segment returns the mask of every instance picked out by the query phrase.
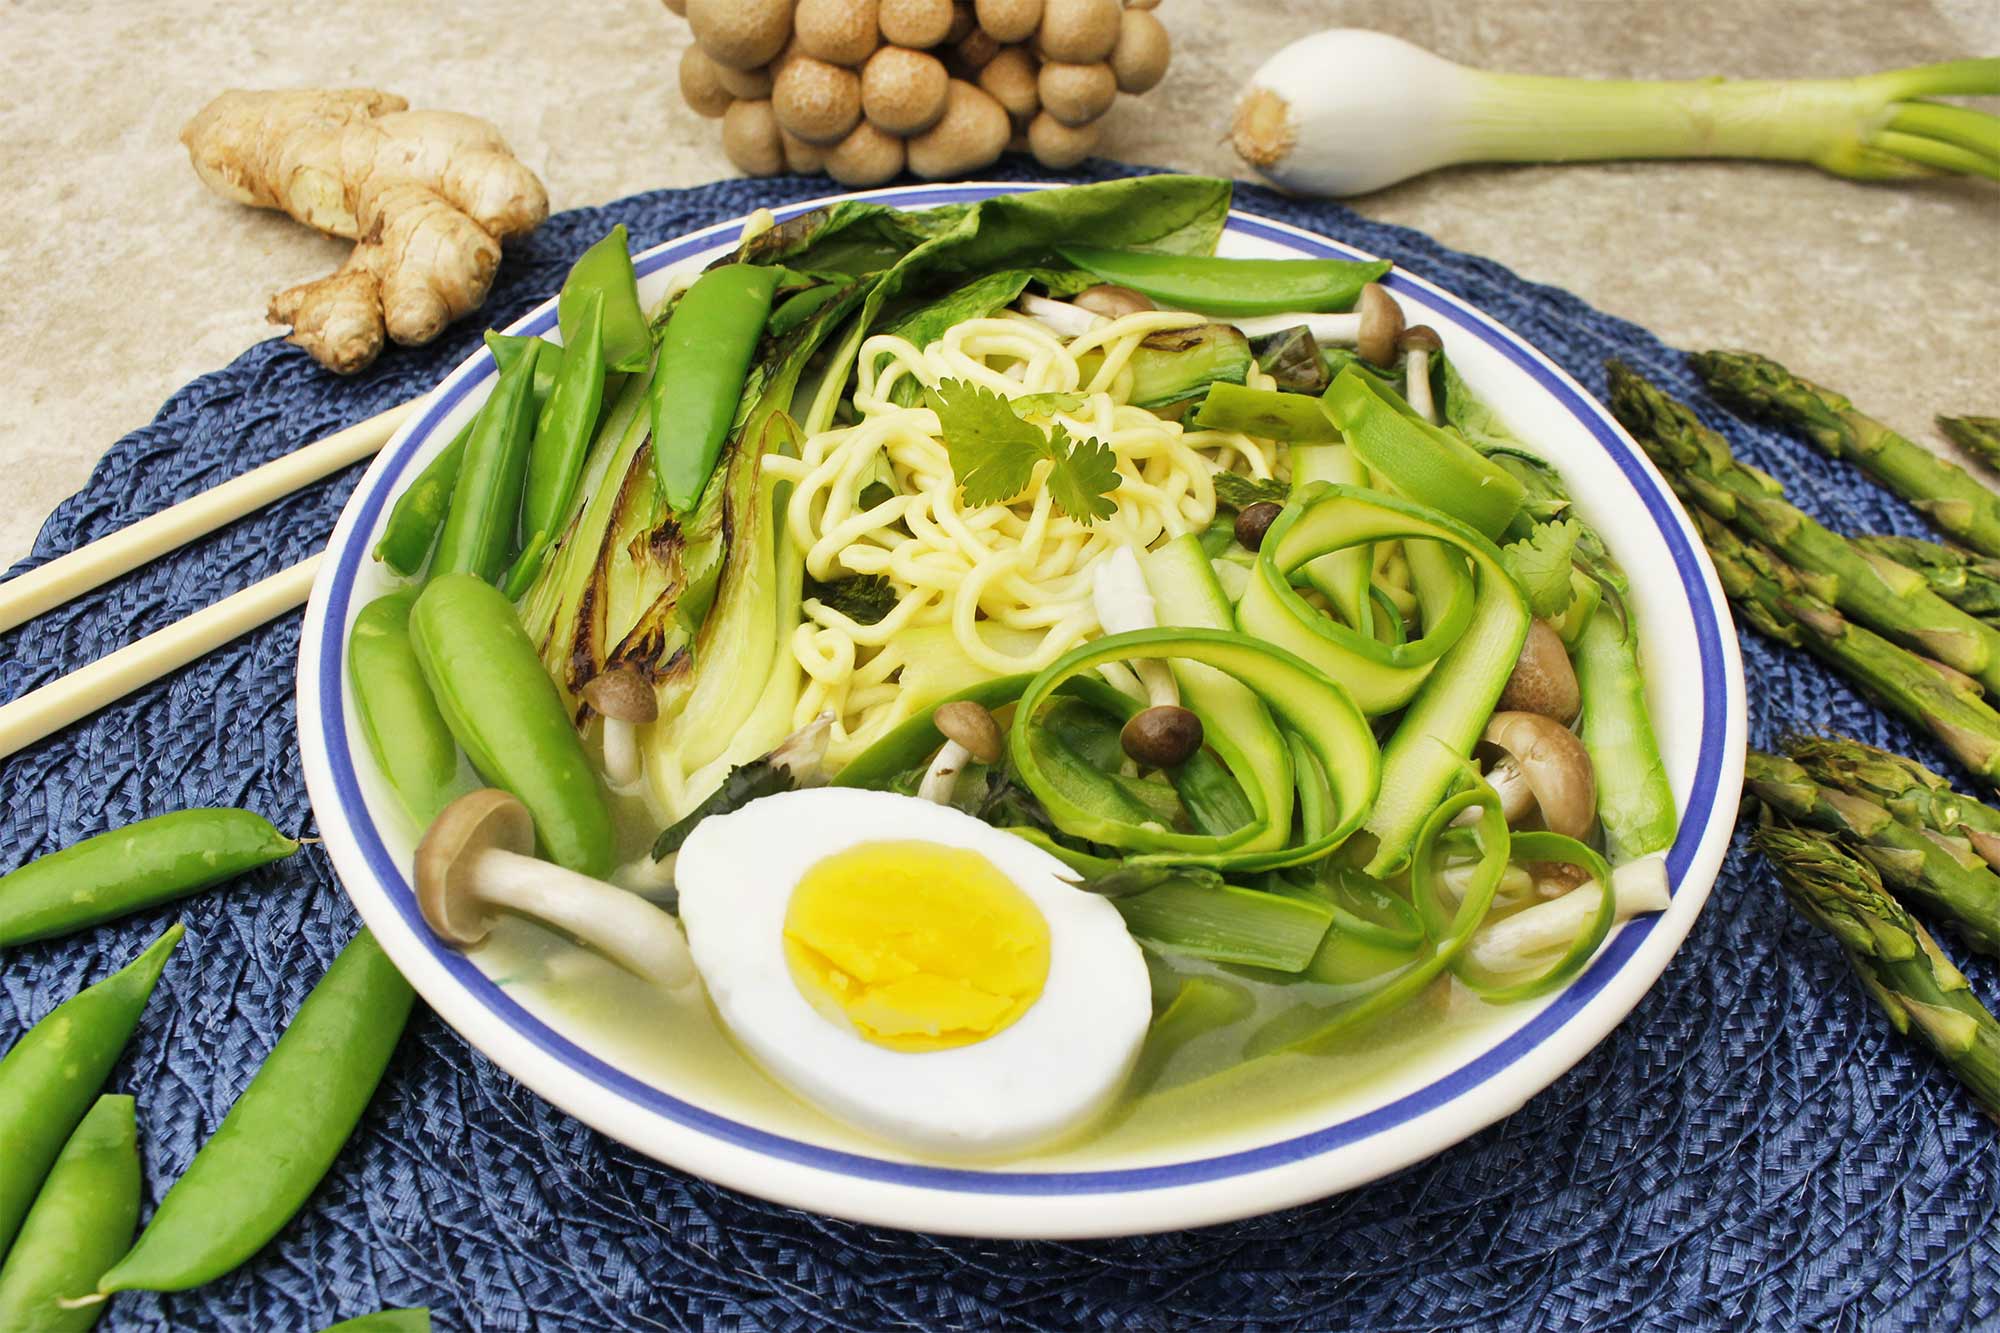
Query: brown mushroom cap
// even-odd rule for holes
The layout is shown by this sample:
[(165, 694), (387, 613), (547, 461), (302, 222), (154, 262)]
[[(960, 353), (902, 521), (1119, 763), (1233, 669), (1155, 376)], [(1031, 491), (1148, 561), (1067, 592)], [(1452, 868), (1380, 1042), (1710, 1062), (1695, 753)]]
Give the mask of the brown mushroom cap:
[(1083, 290), (1071, 298), (1071, 303), (1097, 314), (1113, 319), (1157, 309), (1155, 302), (1144, 294), (1133, 289), (1115, 284), (1099, 283)]
[[(1010, 144), (1010, 148), (1030, 150), (1040, 164), (1051, 169), (1066, 169), (1082, 161), (1096, 151), (1101, 137), (1103, 123), (1102, 119), (1080, 126), (1066, 126), (1045, 110), (1033, 117), (1022, 144)], [(1156, 415), (1172, 415), (1174, 408), (1156, 409)]]
[(723, 116), (722, 145), (731, 162), (744, 173), (755, 176), (775, 175), (786, 168), (779, 126), (768, 98), (750, 101), (734, 101)]
[(793, 16), (794, 33), (804, 54), (834, 64), (858, 67), (880, 46), (877, 0), (799, 0)]
[(791, 32), (791, 0), (688, 0), (686, 15), (696, 40), (715, 63), (747, 71), (770, 62), (785, 46)]
[(1036, 35), (1038, 49), (1046, 59), (1065, 63), (1090, 64), (1106, 60), (1116, 44), (1121, 30), (1121, 6), (1118, 0), (1045, 0), (1044, 11)]
[(934, 55), (891, 45), (875, 52), (863, 68), (860, 81), (861, 106), (868, 121), (881, 131), (898, 136), (919, 133), (936, 123), (945, 112), (950, 78), (943, 63)]
[(939, 705), (933, 712), (932, 721), (942, 735), (961, 746), (978, 762), (989, 765), (998, 761), (1002, 752), (1002, 733), (992, 713), (985, 707), (971, 700), (958, 700)]
[(1109, 64), (1074, 64), (1050, 60), (1042, 64), (1037, 76), (1036, 88), (1041, 108), (1065, 126), (1076, 128), (1093, 122), (1108, 110), (1117, 96), (1117, 83)]
[(975, 0), (976, 17), (980, 27), (1000, 43), (1012, 43), (1024, 41), (1033, 35), (1043, 18), (1044, 0)]
[(698, 45), (690, 44), (683, 52), (678, 69), (678, 83), (683, 100), (691, 110), (706, 118), (719, 118), (725, 114), (734, 97), (723, 84), (719, 76), (721, 67), (717, 66)]
[(624, 667), (613, 667), (592, 678), (581, 690), (581, 699), (594, 711), (607, 718), (638, 725), (650, 723), (658, 718), (657, 698), (652, 688), (638, 672)]
[(1522, 650), (1496, 706), (1500, 711), (1520, 711), (1540, 714), (1566, 725), (1575, 719), (1580, 708), (1580, 689), (1562, 638), (1546, 620), (1532, 620)]
[(780, 126), (806, 142), (823, 145), (838, 143), (855, 127), (862, 117), (861, 80), (855, 71), (808, 56), (799, 56), (787, 62), (777, 73), (771, 96), (771, 106)]
[(837, 144), (826, 151), (823, 164), (827, 174), (840, 183), (858, 187), (879, 185), (895, 177), (903, 168), (905, 160), (904, 141), (865, 119)]
[(733, 98), (740, 100), (756, 100), (770, 97), (773, 86), (773, 66), (761, 66), (746, 70), (733, 69), (727, 66), (716, 65), (716, 82)]
[(1380, 284), (1368, 283), (1361, 290), (1359, 303), (1361, 316), (1357, 347), (1358, 355), (1379, 366), (1389, 366), (1395, 361), (1398, 339), (1406, 325), (1401, 308)]
[(1144, 9), (1128, 8), (1122, 13), (1119, 37), (1109, 59), (1121, 92), (1133, 94), (1145, 93), (1158, 84), (1165, 75), (1170, 60), (1171, 46), (1166, 29), (1154, 15)]
[(944, 41), (953, 26), (954, 12), (950, 0), (878, 0), (879, 25), (883, 38), (891, 44), (916, 49), (926, 49)]
[(1261, 500), (1244, 507), (1238, 514), (1233, 527), (1233, 534), (1237, 542), (1249, 550), (1255, 551), (1260, 549), (1268, 529), (1282, 512), (1282, 506), (1275, 501)]
[(1041, 105), (1037, 79), (1037, 62), (1025, 46), (1007, 46), (999, 49), (977, 72), (977, 85), (1000, 103), (1012, 117), (1025, 118), (1033, 117)]
[(1435, 329), (1427, 325), (1420, 324), (1405, 328), (1397, 340), (1398, 349), (1404, 352), (1409, 352), (1419, 350), (1433, 354), (1442, 350), (1442, 339)]
[(949, 81), (945, 114), (929, 129), (907, 141), (907, 165), (912, 173), (929, 180), (962, 175), (995, 162), (1007, 143), (1011, 126), (1005, 109), (987, 93), (972, 84), (956, 79)]
[(507, 791), (487, 787), (457, 798), (438, 814), (425, 833), (415, 852), (416, 894), (421, 914), (436, 934), (454, 947), (465, 948), (478, 944), (489, 931), (489, 917), (468, 871), (477, 852), (499, 850), (525, 855), (533, 854), (534, 824), (526, 806)]
[(1128, 756), (1140, 764), (1154, 768), (1172, 768), (1186, 762), (1202, 745), (1204, 733), (1200, 718), (1189, 709), (1172, 704), (1160, 704), (1143, 709), (1127, 720), (1120, 732), (1121, 747)]
[(1575, 734), (1558, 722), (1541, 714), (1519, 711), (1504, 711), (1493, 714), (1480, 740), (1504, 752), (1515, 762), (1534, 795), (1544, 824), (1550, 831), (1578, 839), (1587, 835), (1595, 818), (1596, 799), (1594, 774), (1589, 755)]

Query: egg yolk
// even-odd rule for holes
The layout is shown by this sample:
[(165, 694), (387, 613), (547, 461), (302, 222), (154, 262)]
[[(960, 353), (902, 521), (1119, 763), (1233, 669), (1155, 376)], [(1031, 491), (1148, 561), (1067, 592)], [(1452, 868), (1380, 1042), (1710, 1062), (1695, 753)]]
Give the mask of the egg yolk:
[(1031, 899), (987, 859), (966, 849), (915, 841), (884, 841), (857, 845), (816, 862), (801, 878), (789, 902), (784, 928), (786, 957), (795, 983), (810, 1003), (837, 1022), (843, 1018), (866, 1040), (895, 1051), (933, 1051), (977, 1043), (1001, 1032), (1036, 1002), (1047, 979), (1050, 953), (1049, 926)]

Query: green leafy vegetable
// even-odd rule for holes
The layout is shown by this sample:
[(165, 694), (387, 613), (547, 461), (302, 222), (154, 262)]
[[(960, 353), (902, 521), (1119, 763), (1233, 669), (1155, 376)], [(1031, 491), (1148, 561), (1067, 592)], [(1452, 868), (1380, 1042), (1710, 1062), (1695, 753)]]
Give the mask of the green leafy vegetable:
[(1527, 596), (1532, 613), (1538, 618), (1552, 619), (1566, 612), (1575, 593), (1571, 573), (1577, 545), (1583, 534), (1580, 525), (1572, 518), (1537, 525), (1529, 536), (1511, 543), (1502, 550), (1506, 567)]
[(860, 624), (871, 625), (879, 622), (894, 608), (899, 599), (886, 575), (867, 574), (822, 581), (806, 576), (803, 587), (803, 599), (816, 600)]
[(1036, 464), (1045, 459), (1054, 463), (1046, 482), (1056, 507), (1084, 525), (1115, 514), (1117, 505), (1109, 496), (1119, 485), (1114, 456), (1106, 445), (1092, 437), (1074, 441), (1059, 425), (1047, 433), (1016, 416), (1004, 398), (988, 389), (965, 381), (947, 380), (925, 394), (939, 418), (953, 469), (968, 505), (981, 506), (1009, 501), (1028, 487)]
[(1290, 488), (1286, 483), (1267, 478), (1254, 478), (1231, 472), (1218, 472), (1212, 478), (1217, 505), (1239, 511), (1254, 503), (1267, 502), (1282, 504), (1289, 498)]

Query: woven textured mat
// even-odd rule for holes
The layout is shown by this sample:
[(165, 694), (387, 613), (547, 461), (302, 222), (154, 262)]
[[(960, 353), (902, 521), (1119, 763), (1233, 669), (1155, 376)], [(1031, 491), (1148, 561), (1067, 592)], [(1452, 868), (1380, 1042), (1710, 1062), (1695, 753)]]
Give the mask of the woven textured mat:
[[(944, 1328), (1955, 1327), (2000, 1321), (2000, 1158), (1993, 1131), (1936, 1062), (1889, 1033), (1827, 940), (1798, 922), (1741, 840), (1678, 959), (1626, 1022), (1568, 1075), (1496, 1127), (1374, 1186), (1290, 1212), (1199, 1231), (1094, 1243), (992, 1243), (908, 1235), (806, 1215), (719, 1189), (648, 1161), (538, 1100), (420, 1007), (370, 1111), (303, 1212), (247, 1267), (190, 1294), (118, 1296), (103, 1328), (304, 1330), (385, 1305), (430, 1305), (443, 1329)], [(110, 1087), (138, 1095), (149, 1199), (157, 1199), (212, 1130), (358, 920), (320, 852), (168, 909), (8, 954), (0, 966), (0, 1043), (127, 959), (177, 916), (189, 931)], [(486, 312), (427, 349), (393, 350), (358, 380), (338, 380), (275, 340), (189, 385), (103, 458), (86, 491), (55, 511), (26, 564), (40, 562), (430, 386), (476, 345), (483, 320), (504, 324), (557, 287), (572, 257), (620, 220), (642, 247), (758, 206), (827, 192), (825, 180), (782, 178), (650, 194), (558, 216), (509, 255)], [(143, 815), (199, 804), (244, 804), (291, 830), (310, 829), (291, 699), (299, 619), (294, 614), (0, 765), (0, 867)], [(314, 551), (329, 532), (359, 470), (296, 496), (0, 639), (0, 697), (12, 697)], [(1597, 390), (1614, 353), (1706, 407), (1681, 357), (1639, 329), (1414, 233), (1244, 186), (1238, 204), (1374, 250), (1483, 307)], [(1745, 638), (1754, 744), (1793, 728), (1837, 727), (1943, 765), (1943, 757), (1800, 655)], [(1824, 520), (1852, 530), (1921, 531), (1912, 512), (1804, 446), (1709, 410), (1705, 415)], [(2000, 1001), (2000, 971), (1968, 961), (1975, 987)]]

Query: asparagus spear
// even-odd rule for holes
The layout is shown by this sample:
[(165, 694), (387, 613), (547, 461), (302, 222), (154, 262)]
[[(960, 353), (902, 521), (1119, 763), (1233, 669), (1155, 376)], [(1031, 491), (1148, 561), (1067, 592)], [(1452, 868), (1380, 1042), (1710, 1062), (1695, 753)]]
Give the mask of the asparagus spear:
[(1921, 575), (1934, 592), (1966, 613), (1990, 622), (2000, 617), (2000, 560), (1978, 555), (1950, 545), (1901, 536), (1869, 535), (1854, 538), (1852, 543), (1876, 559), (1892, 561)]
[(1983, 416), (1948, 417), (1940, 415), (1936, 419), (1936, 425), (1947, 438), (1991, 467), (2000, 469), (2000, 418)]
[(2000, 631), (1958, 609), (1931, 590), (1923, 575), (1891, 560), (1870, 556), (1784, 500), (1775, 480), (1736, 459), (1723, 437), (1703, 425), (1688, 408), (1654, 386), (1620, 360), (1607, 363), (1611, 409), (1653, 459), (1703, 509), (1780, 554), (1796, 568), (1826, 578), (1830, 599), (1846, 616), (1978, 679), (1986, 688), (2000, 692)]
[(1950, 1066), (1990, 1118), (2000, 1121), (2000, 1024), (1973, 996), (1968, 982), (1918, 923), (1884, 891), (1874, 868), (1827, 839), (1778, 824), (1757, 829), (1756, 845), (1773, 864), (1788, 898), (1805, 918), (1837, 938), (1854, 972), (1900, 1034), (1920, 1037)]
[(2000, 957), (2000, 878), (1960, 839), (1943, 837), (1904, 823), (1879, 804), (1859, 796), (1819, 785), (1799, 762), (1753, 750), (1746, 756), (1745, 789), (1792, 822), (1846, 838), (1900, 894), (1951, 922), (1978, 951)]
[(1695, 355), (1693, 365), (1712, 391), (1739, 408), (1792, 427), (1831, 457), (1847, 458), (1926, 515), (1935, 526), (1981, 553), (2000, 556), (2000, 496), (1966, 472), (1855, 409), (1848, 398), (1795, 376), (1771, 359), (1747, 352), (1712, 351)]
[(1767, 549), (1749, 544), (1714, 517), (1698, 510), (1694, 515), (1725, 590), (1744, 620), (1772, 639), (1813, 652), (1912, 723), (1930, 731), (1967, 769), (2000, 786), (2000, 715), (1982, 701), (1975, 684), (1942, 665), (1920, 657), (1847, 620), (1807, 588), (1804, 578)]
[(1784, 744), (1789, 755), (1819, 784), (1875, 801), (1905, 823), (1962, 839), (1992, 867), (2000, 869), (2000, 811), (1955, 791), (1946, 779), (1912, 759), (1844, 737), (1792, 737)]

